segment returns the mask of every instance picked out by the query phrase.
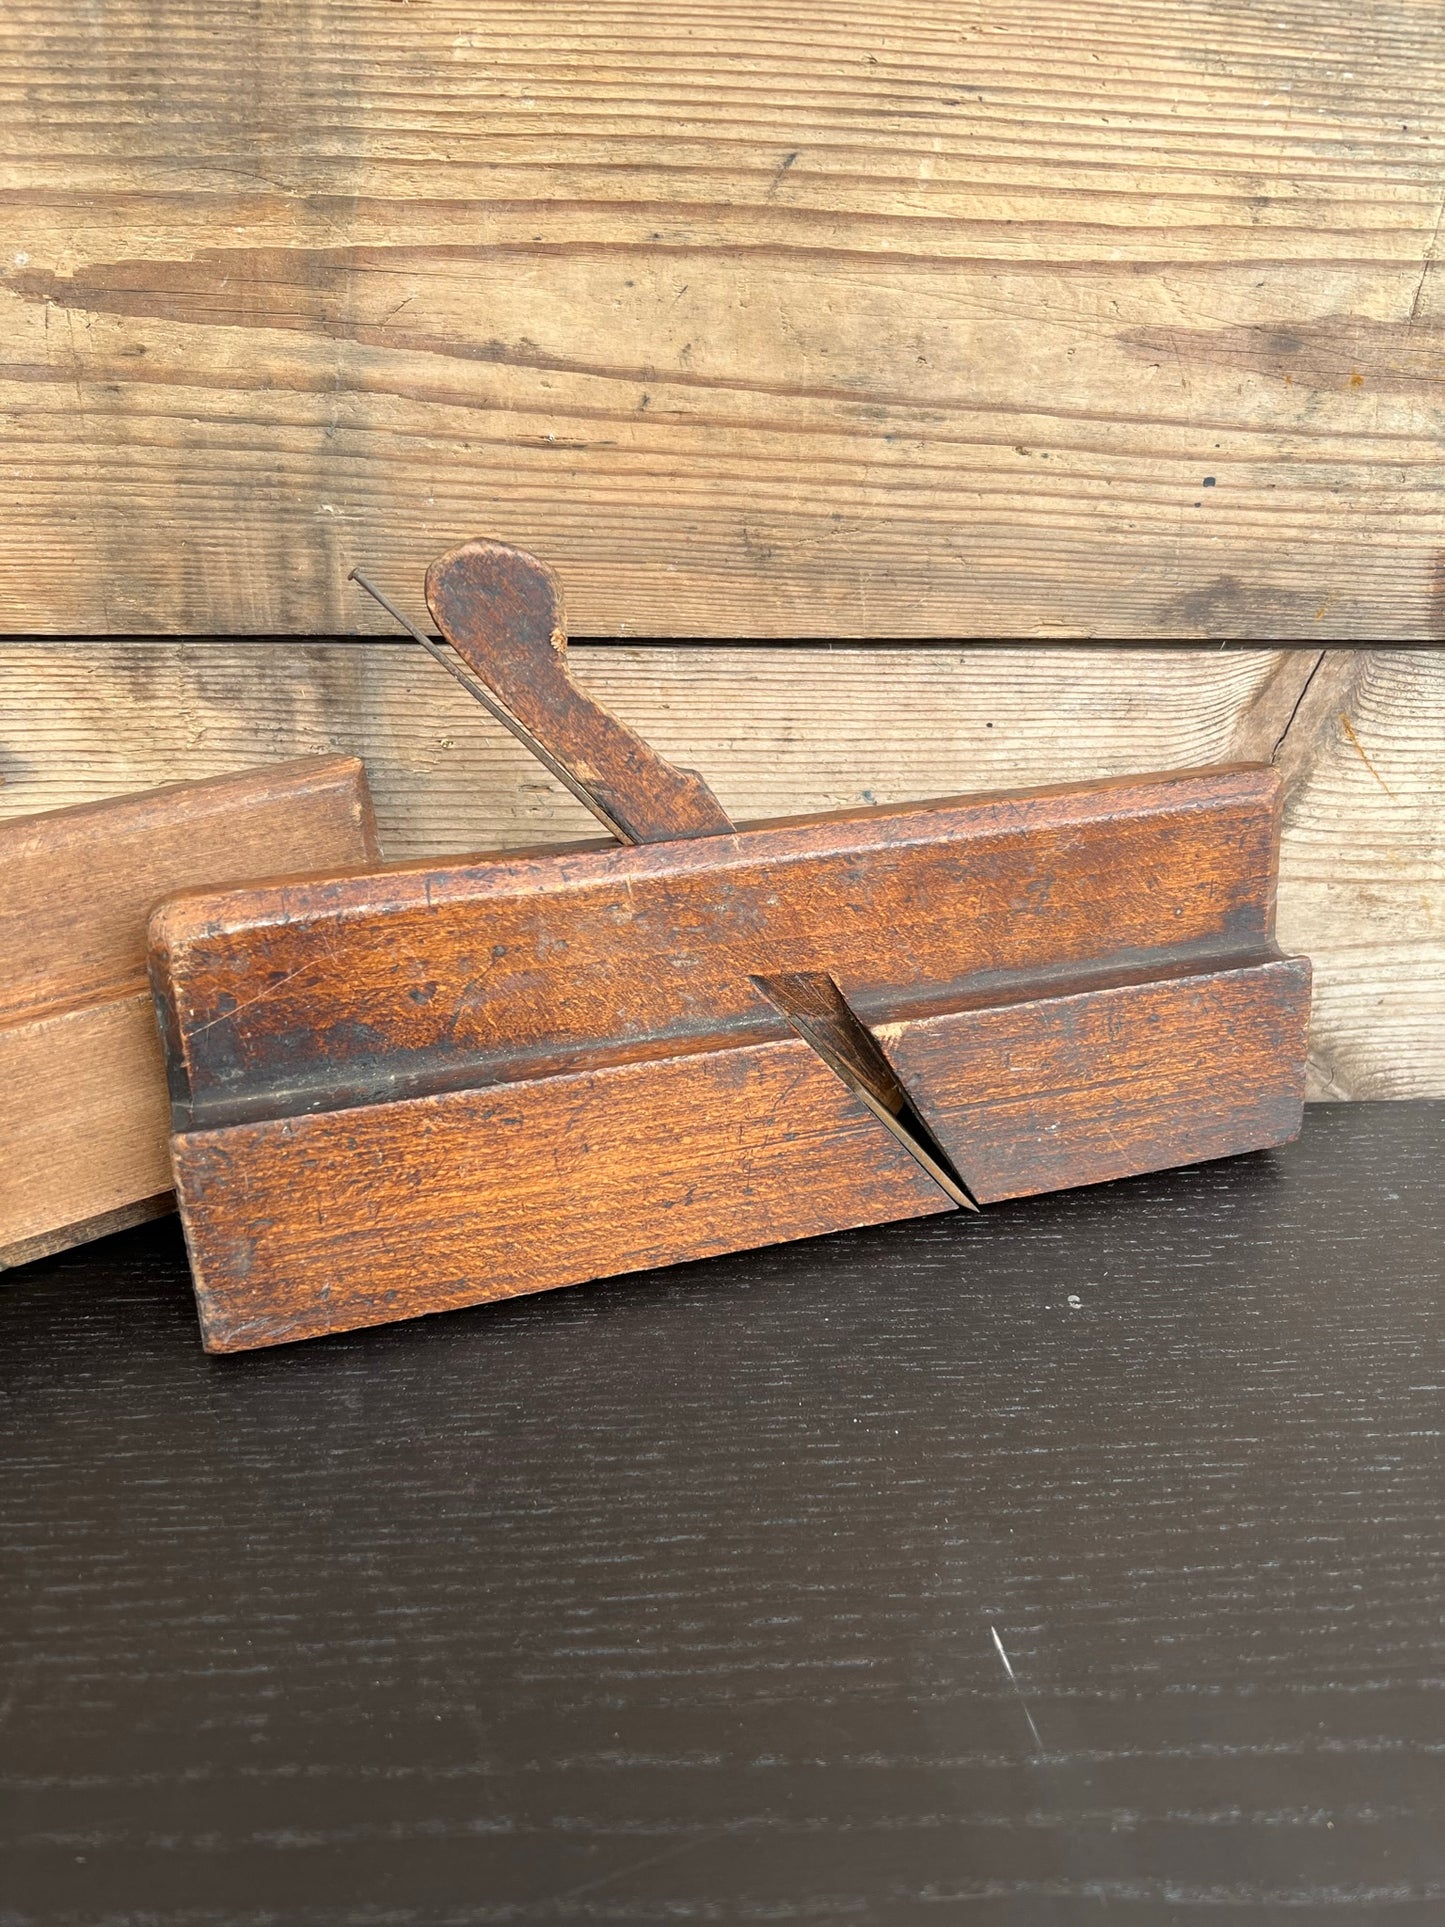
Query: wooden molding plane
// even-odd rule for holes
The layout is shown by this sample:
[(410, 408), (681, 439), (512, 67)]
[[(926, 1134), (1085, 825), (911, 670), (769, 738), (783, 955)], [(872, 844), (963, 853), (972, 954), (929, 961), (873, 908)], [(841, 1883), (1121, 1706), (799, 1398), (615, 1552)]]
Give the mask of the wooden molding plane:
[(353, 757), (318, 757), (0, 822), (0, 1268), (20, 1264), (173, 1208), (165, 1071), (146, 972), (146, 923), (155, 902), (182, 886), (377, 861), (375, 833), (363, 768)]
[(1310, 968), (1273, 943), (1281, 784), (1270, 767), (1235, 766), (734, 826), (699, 775), (676, 769), (570, 683), (557, 584), (532, 557), (478, 541), (433, 565), (426, 590), (454, 672), (586, 800), (618, 840), (173, 897), (153, 917), (150, 942), (173, 1094), (173, 1162), (207, 1348), (220, 1352), (262, 1346), (764, 1244), (1104, 1180), (1285, 1143), (1301, 1125)]

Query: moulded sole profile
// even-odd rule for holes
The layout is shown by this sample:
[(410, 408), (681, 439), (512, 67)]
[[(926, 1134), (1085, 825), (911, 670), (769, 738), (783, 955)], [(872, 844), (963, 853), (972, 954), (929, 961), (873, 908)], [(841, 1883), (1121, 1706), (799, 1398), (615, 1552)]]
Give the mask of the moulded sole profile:
[[(949, 1208), (947, 1198), (798, 1038), (742, 1042), (719, 1036), (715, 1047), (600, 1062), (537, 1078), (178, 1134), (172, 1148), (206, 1345), (215, 1352), (246, 1349)], [(881, 1020), (875, 1032), (921, 1109), (981, 1201), (1094, 1182), (1286, 1142), (1300, 1130), (1310, 969), (1301, 959), (1275, 961)]]

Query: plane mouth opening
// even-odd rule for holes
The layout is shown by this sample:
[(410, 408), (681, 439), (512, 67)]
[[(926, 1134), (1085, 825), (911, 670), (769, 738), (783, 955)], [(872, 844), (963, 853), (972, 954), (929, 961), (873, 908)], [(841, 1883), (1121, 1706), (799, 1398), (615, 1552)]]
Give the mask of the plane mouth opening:
[(852, 1009), (835, 981), (826, 972), (800, 972), (767, 976), (751, 974), (750, 981), (786, 1019), (795, 1032), (854, 1094), (958, 1207), (976, 1213), (980, 1208), (968, 1185), (913, 1104), (871, 1032)]

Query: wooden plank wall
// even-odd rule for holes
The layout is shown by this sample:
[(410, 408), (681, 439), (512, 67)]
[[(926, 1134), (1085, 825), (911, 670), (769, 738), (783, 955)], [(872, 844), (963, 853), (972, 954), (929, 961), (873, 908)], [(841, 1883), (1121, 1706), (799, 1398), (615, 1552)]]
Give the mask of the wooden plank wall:
[[(618, 0), (289, 0), (15, 0), (0, 13), (0, 630), (0, 811), (12, 814), (334, 745), (365, 754), (393, 855), (570, 837), (589, 822), (345, 581), (358, 562), (406, 597), (434, 553), (483, 532), (539, 549), (562, 573), (585, 678), (668, 751), (705, 769), (734, 812), (759, 814), (1255, 755), (1278, 757), (1291, 782), (1281, 902), (1282, 935), (1319, 964), (1312, 1091), (1326, 1097), (1445, 1092), (1445, 652), (1403, 645), (1444, 639), (1445, 23), (1438, 0), (916, 0), (622, 2)], [(1078, 647), (1078, 639), (1241, 638), (1243, 649)]]
[(358, 560), (402, 583), (456, 539), (485, 531), (538, 548), (563, 570), (579, 634), (720, 637), (1220, 637), (1395, 641), (1445, 637), (1441, 414), (1445, 360), (1445, 29), (1438, 0), (914, 0), (487, 1), (14, 0), (0, 14), (4, 173), (0, 186), (0, 413), (8, 430), (0, 534), (0, 620), (12, 634), (380, 633), (383, 623), (344, 583)]
[[(1317, 971), (1310, 1094), (1320, 1099), (1445, 1094), (1445, 651), (947, 646), (573, 645), (578, 678), (670, 755), (705, 772), (732, 814), (747, 817), (1245, 758), (1276, 759), (1289, 784), (1279, 908), (1282, 943), (1312, 955)], [(362, 753), (371, 772), (384, 850), (393, 857), (561, 840), (595, 833), (593, 821), (414, 644), (327, 642), (0, 643), (0, 813), (17, 814), (326, 748)]]

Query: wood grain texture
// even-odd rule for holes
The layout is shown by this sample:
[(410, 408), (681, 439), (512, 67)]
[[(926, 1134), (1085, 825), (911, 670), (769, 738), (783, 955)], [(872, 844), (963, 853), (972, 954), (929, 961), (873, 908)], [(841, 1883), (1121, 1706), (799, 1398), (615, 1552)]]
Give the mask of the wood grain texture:
[[(462, 680), (462, 664), (472, 675), (461, 684), (574, 794), (614, 838), (633, 845), (732, 832), (735, 826), (701, 775), (668, 762), (646, 740), (577, 684), (570, 667), (563, 595), (554, 573), (536, 557), (505, 545), (474, 540), (429, 565), (426, 578), (427, 607), (449, 649), (441, 651), (418, 629), (415, 637)], [(863, 1024), (826, 973), (753, 980), (787, 1015), (794, 1029), (960, 1208), (977, 1209), (973, 1199), (915, 1127), (906, 1098)]]
[(38, 1245), (88, 1236), (95, 1221), (170, 1191), (165, 1073), (146, 973), (146, 922), (156, 899), (191, 883), (231, 881), (376, 858), (375, 828), (361, 764), (353, 758), (324, 755), (0, 821), (0, 1267), (26, 1262)]
[(0, 395), (10, 433), (0, 610), (17, 633), (374, 632), (382, 621), (344, 581), (356, 561), (405, 584), (438, 552), (480, 532), (539, 549), (560, 567), (581, 634), (1212, 636), (1396, 639), (1443, 635), (1439, 442), (1445, 50), (1434, 0), (1280, 0), (1265, 11), (1237, 0), (1050, 0), (1023, 10), (975, 0), (888, 9), (849, 0), (782, 10), (750, 0), (706, 0), (661, 14), (608, 0), (255, 8), (235, 0), (117, 0), (79, 13), (59, 0), (23, 0), (1, 22), (6, 120)]
[[(733, 817), (782, 814), (1241, 759), (1277, 759), (1287, 783), (1279, 925), (1283, 946), (1315, 961), (1312, 1098), (1445, 1094), (1445, 814), (1445, 651), (968, 648), (572, 647), (577, 679), (673, 760), (702, 770)], [(595, 834), (593, 820), (414, 646), (309, 644), (8, 645), (0, 648), (0, 814), (58, 806), (267, 758), (330, 750), (365, 754), (386, 855), (396, 858), (561, 841)]]
[[(1445, 1090), (1445, 651), (1332, 654), (1306, 692), (1286, 746), (1287, 804), (1281, 863), (1280, 928), (1282, 944), (1314, 957), (1317, 1019), (1312, 1049), (1311, 1090), (1320, 1097), (1395, 1096)], [(1394, 1032), (1401, 1048), (1382, 1052), (1378, 1040)]]
[(0, 1269), (30, 1262), (45, 1243), (55, 1250), (90, 1236), (93, 1221), (162, 1195), (172, 1192), (166, 1075), (152, 999), (146, 987), (86, 1005), (54, 1007), (42, 1017), (0, 1024)]
[(1134, 1176), (1146, 1160), (1154, 1169), (1279, 1145), (1298, 1134), (1305, 1087), (1305, 1046), (1310, 1007), (1309, 960), (1293, 959), (1144, 980), (1143, 973), (1055, 989), (1054, 994), (992, 1000), (880, 1023), (875, 1034), (912, 1099), (980, 1204)]
[(442, 658), (472, 670), (483, 699), (500, 701), (499, 719), (522, 734), (520, 739), (622, 842), (645, 843), (730, 831), (732, 823), (700, 774), (671, 765), (647, 740), (576, 684), (570, 664), (562, 592), (554, 573), (533, 555), (498, 543), (473, 541), (432, 562), (425, 577), (428, 609), (451, 653)]
[(590, 1065), (559, 1074), (412, 1100), (186, 1133), (173, 1139), (175, 1174), (205, 1347), (215, 1353), (245, 1350), (565, 1286), (611, 1274), (953, 1209), (947, 1197), (802, 1041), (789, 1038)]
[(172, 1215), (176, 1207), (167, 1169), (167, 1187), (164, 1191), (83, 1220), (73, 1221), (60, 1228), (9, 1244), (0, 1251), (0, 1269), (20, 1268), (81, 1244), (98, 1241), (157, 1218)]
[(150, 919), (150, 979), (164, 1005), (179, 1129), (230, 1121), (239, 1108), (288, 1115), (345, 1102), (384, 1101), (398, 1090), (506, 1080), (589, 1051), (666, 1050), (735, 1031), (787, 1035), (787, 1023), (754, 981), (771, 973), (828, 972), (865, 1022), (886, 1021), (901, 1006), (1009, 994), (1091, 970), (1258, 962), (1272, 948), (1280, 786), (1274, 771), (1246, 766), (820, 816), (654, 846), (602, 844), (469, 862), (423, 861), (373, 872), (176, 894)]
[(670, 842), (443, 863), (168, 898), (151, 918), (151, 964), (174, 1102), (172, 1160), (208, 1350), (244, 1349), (885, 1219), (901, 1194), (908, 1214), (942, 1207), (943, 1196), (880, 1123), (826, 1049), (813, 1057), (814, 1027), (788, 1018), (817, 1004), (816, 972), (907, 1088), (921, 1127), (953, 1162), (967, 1203), (1258, 1149), (1296, 1135), (1303, 1101), (1309, 964), (1279, 964), (1273, 930), (1282, 782), (1270, 766), (1238, 766), (907, 807), (850, 811)]
[[(665, 757), (700, 769), (734, 820), (1202, 765), (1231, 760), (1269, 760), (1315, 652), (1141, 649), (598, 646), (572, 643), (568, 657), (580, 686), (640, 732)], [(596, 821), (413, 643), (204, 643), (0, 644), (0, 816), (56, 807), (271, 758), (330, 752), (364, 756), (384, 854), (392, 861), (597, 836)], [(1425, 681), (1426, 712), (1410, 724), (1417, 735), (1445, 705)], [(1270, 713), (1271, 726), (1235, 740), (1256, 704)]]
[(828, 1239), (231, 1360), (200, 1356), (180, 1234), (162, 1225), (51, 1262), (1, 1290), (0, 1535), (16, 1571), (0, 1592), (0, 1674), (8, 1684), (0, 1805), (0, 1892), (24, 1927), (228, 1927), (273, 1919), (292, 1927), (597, 1927), (598, 1922), (857, 1922), (880, 1927), (1086, 1927), (1109, 1919), (1157, 1927), (1437, 1927), (1445, 1894), (1439, 1408), (1442, 1105), (1314, 1106), (1300, 1142), (1277, 1153)]
[(208, 883), (221, 885), (374, 859), (378, 844), (363, 768), (355, 757), (322, 756), (251, 770), (0, 822), (0, 1021), (54, 1005), (128, 992), (146, 982), (146, 920), (155, 902), (177, 890)]

